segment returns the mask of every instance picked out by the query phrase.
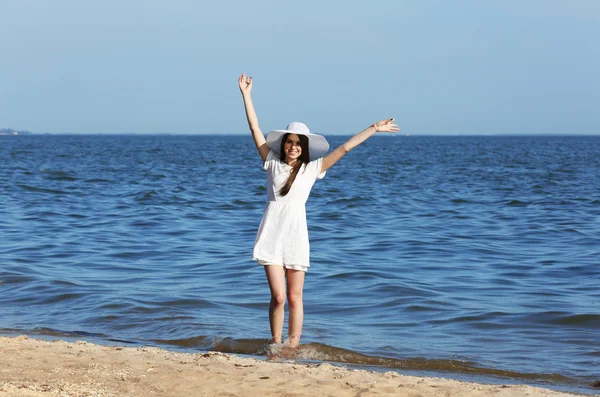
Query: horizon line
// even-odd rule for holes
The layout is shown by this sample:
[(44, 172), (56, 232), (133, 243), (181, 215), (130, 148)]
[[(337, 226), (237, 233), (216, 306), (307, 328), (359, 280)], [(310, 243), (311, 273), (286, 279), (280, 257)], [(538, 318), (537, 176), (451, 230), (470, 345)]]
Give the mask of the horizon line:
[[(196, 133), (174, 132), (82, 132), (30, 132), (23, 134), (0, 134), (0, 136), (17, 136), (40, 135), (160, 135), (183, 136), (247, 136), (251, 138), (250, 132), (238, 133)], [(400, 137), (423, 136), (600, 136), (600, 133), (580, 133), (576, 132), (572, 133), (558, 132), (534, 133), (512, 133), (509, 132), (505, 133), (399, 133), (395, 134), (385, 133), (374, 135), (371, 137)], [(319, 134), (325, 136), (353, 136), (357, 134), (333, 134)]]

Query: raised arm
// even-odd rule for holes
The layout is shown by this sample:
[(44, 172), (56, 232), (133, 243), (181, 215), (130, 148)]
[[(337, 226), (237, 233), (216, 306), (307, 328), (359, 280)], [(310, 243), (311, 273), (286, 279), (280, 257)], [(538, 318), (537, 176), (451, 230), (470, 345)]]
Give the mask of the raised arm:
[(340, 159), (351, 150), (362, 143), (377, 132), (396, 132), (400, 130), (397, 125), (392, 123), (394, 118), (382, 120), (377, 122), (350, 138), (350, 139), (323, 158), (321, 172), (324, 172), (334, 165)]
[(244, 102), (245, 110), (249, 127), (251, 131), (255, 144), (263, 162), (265, 161), (269, 152), (269, 148), (262, 132), (259, 127), (258, 120), (252, 101), (251, 95), (252, 83), (252, 77), (247, 77), (243, 73), (238, 80), (240, 90), (242, 94)]

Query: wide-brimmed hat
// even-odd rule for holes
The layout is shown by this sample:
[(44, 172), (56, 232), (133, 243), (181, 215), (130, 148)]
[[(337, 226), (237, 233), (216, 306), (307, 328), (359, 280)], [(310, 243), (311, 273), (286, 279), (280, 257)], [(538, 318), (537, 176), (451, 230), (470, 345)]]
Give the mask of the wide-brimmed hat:
[(306, 125), (300, 122), (292, 122), (287, 126), (285, 130), (274, 130), (269, 132), (266, 139), (268, 147), (278, 156), (280, 156), (281, 140), (284, 135), (288, 133), (307, 136), (309, 139), (309, 148), (310, 162), (324, 156), (324, 154), (329, 150), (329, 145), (324, 136), (311, 133)]

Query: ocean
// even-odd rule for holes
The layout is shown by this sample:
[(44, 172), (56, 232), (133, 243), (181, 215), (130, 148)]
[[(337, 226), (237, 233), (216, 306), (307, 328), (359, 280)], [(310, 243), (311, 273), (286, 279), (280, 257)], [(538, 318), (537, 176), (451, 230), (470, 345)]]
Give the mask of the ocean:
[[(600, 136), (399, 136), (374, 137), (348, 154), (314, 185), (307, 207), (312, 263), (306, 278), (304, 294), (305, 319), (298, 361), (327, 361), (350, 366), (412, 374), (504, 383), (524, 383), (583, 393), (598, 392), (591, 386), (600, 376)], [(0, 334), (155, 346), (189, 352), (212, 350), (263, 357), (270, 334), (268, 320), (269, 291), (263, 269), (251, 260), (252, 247), (266, 200), (266, 177), (250, 135), (231, 136), (157, 135), (42, 135), (0, 136)], [(332, 147), (343, 143), (347, 137), (330, 136)]]

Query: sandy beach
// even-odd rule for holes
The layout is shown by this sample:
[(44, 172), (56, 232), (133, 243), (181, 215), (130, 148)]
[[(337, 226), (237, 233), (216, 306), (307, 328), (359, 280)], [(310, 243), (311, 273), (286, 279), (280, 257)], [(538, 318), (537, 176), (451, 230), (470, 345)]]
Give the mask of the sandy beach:
[(29, 397), (54, 396), (92, 397), (119, 396), (360, 396), (422, 396), (507, 396), (556, 397), (573, 395), (540, 388), (520, 385), (488, 385), (437, 378), (405, 376), (393, 372), (379, 373), (362, 370), (351, 370), (325, 363), (317, 364), (265, 361), (214, 352), (192, 354), (172, 352), (152, 347), (102, 346), (83, 341), (74, 342), (37, 340), (25, 336), (13, 337), (0, 337), (0, 396), (25, 396)]

